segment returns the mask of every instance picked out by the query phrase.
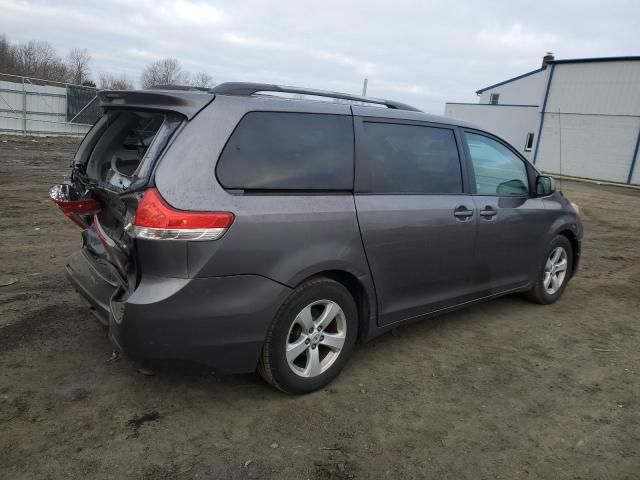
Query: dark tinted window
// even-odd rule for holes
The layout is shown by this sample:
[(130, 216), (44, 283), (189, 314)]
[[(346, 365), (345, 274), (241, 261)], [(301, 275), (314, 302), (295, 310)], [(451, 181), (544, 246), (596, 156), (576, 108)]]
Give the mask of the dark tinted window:
[(525, 144), (525, 151), (531, 151), (533, 146), (534, 137), (534, 133), (530, 132), (531, 133), (527, 133)]
[(229, 140), (218, 162), (217, 172), (219, 180), (225, 188), (236, 189), (317, 190), (350, 190), (353, 186), (353, 127), (351, 116), (276, 112), (251, 112), (242, 119)]
[(528, 196), (528, 178), (524, 162), (509, 149), (497, 141), (483, 135), (466, 133), (465, 137), (467, 142), (475, 174), (476, 190), (478, 194), (505, 196)]
[(363, 163), (358, 169), (358, 174), (362, 181), (362, 186), (369, 189), (373, 193), (425, 193), (429, 194), (462, 192), (461, 168), (454, 133), (451, 129), (397, 124), (365, 122), (363, 127), (365, 148)]

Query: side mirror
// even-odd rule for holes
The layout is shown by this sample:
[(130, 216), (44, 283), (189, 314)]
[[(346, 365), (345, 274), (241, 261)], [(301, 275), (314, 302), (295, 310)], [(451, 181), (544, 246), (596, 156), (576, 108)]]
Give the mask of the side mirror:
[(542, 175), (537, 177), (536, 182), (536, 193), (541, 196), (546, 196), (551, 194), (556, 191), (556, 184), (555, 179), (549, 176)]

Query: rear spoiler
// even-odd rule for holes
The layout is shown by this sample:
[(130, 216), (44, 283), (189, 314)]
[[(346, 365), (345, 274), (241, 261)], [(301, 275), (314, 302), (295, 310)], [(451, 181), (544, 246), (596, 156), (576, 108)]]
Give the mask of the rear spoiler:
[(193, 118), (196, 114), (210, 103), (215, 98), (214, 94), (196, 91), (162, 90), (102, 90), (97, 94), (102, 110), (121, 109), (154, 110), (169, 111), (180, 113), (189, 119)]

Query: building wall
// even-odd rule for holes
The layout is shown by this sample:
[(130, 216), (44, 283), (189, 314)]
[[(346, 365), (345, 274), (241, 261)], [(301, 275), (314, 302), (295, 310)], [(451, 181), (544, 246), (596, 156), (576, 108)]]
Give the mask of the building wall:
[(640, 130), (639, 128), (638, 135), (636, 142), (635, 152), (635, 163), (634, 168), (632, 173), (631, 171), (631, 177), (629, 183), (637, 185), (640, 185)]
[[(536, 161), (537, 166), (545, 171), (587, 178), (625, 183), (629, 180), (630, 170), (640, 129), (640, 61), (610, 62), (601, 62), (556, 64), (550, 86)], [(631, 176), (631, 183), (640, 183), (637, 160)]]
[[(66, 88), (62, 86), (39, 85), (25, 84), (23, 94), (23, 83), (0, 81), (0, 133), (23, 133), (34, 134), (63, 135), (84, 135), (91, 126), (86, 125), (67, 123), (66, 118), (67, 109)], [(24, 107), (26, 102), (26, 114), (25, 116)]]
[(640, 116), (640, 61), (597, 62), (560, 64), (555, 65), (552, 82), (549, 91), (546, 110), (556, 112), (560, 109), (562, 113), (577, 113), (605, 115), (625, 115)]
[(541, 105), (545, 90), (550, 67), (546, 69), (524, 77), (484, 91), (480, 94), (479, 103), (484, 104), (489, 104), (491, 93), (497, 93), (500, 95), (499, 100), (499, 104), (536, 105)]
[[(631, 117), (586, 115), (546, 113), (537, 157), (536, 166), (546, 172), (593, 179), (625, 183), (627, 182), (633, 154), (640, 127), (640, 119)], [(634, 182), (638, 183), (637, 175)]]
[(524, 107), (493, 105), (447, 103), (445, 107), (445, 116), (462, 120), (478, 125), (479, 127), (504, 139), (528, 159), (532, 160), (531, 153), (524, 150), (527, 132), (532, 132), (537, 136), (539, 115), (538, 107)]

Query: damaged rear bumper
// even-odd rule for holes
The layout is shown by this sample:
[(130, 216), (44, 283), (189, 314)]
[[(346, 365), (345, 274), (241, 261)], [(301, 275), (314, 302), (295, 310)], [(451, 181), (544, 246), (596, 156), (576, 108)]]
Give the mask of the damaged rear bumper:
[(109, 322), (109, 315), (111, 298), (119, 286), (118, 282), (109, 271), (107, 267), (100, 268), (99, 263), (93, 260), (88, 257), (89, 253), (84, 248), (79, 251), (71, 255), (65, 267), (65, 273), (67, 278), (76, 290), (103, 327), (108, 328)]
[(268, 328), (277, 310), (291, 291), (288, 287), (258, 275), (241, 275), (203, 278), (169, 278), (144, 274), (135, 291), (123, 301), (118, 299), (118, 284), (97, 266), (84, 250), (70, 257), (66, 270), (68, 278), (103, 326), (108, 328), (110, 339), (117, 349), (135, 359), (173, 359), (193, 361), (205, 364), (222, 373), (247, 373), (255, 371)]

